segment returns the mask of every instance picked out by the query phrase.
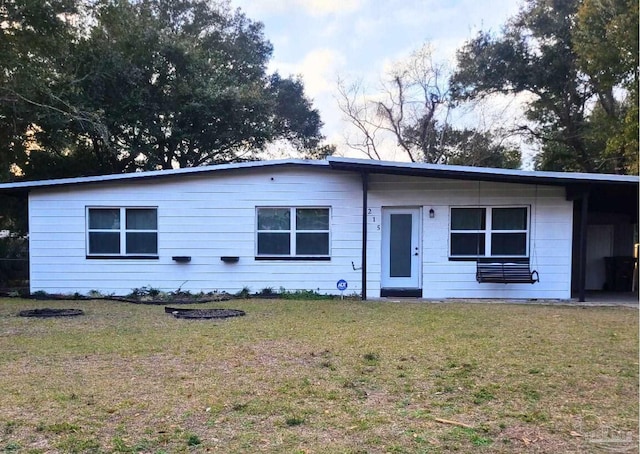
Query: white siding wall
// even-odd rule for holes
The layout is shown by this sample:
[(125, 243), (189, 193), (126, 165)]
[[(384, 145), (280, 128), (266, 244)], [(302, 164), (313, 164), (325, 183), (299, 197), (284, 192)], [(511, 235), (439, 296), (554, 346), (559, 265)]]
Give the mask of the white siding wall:
[[(381, 269), (380, 256), (381, 232), (373, 217), (378, 221), (383, 207), (400, 206), (422, 206), (422, 285), (424, 298), (548, 298), (569, 299), (571, 286), (572, 202), (566, 201), (563, 188), (526, 185), (416, 178), (401, 178), (390, 176), (375, 176), (371, 178), (368, 206), (371, 210), (368, 233), (369, 248), (368, 267), (369, 278), (368, 291), (370, 295), (378, 295), (380, 287), (379, 277)], [(448, 261), (449, 241), (450, 206), (489, 206), (494, 205), (529, 205), (531, 218), (530, 241), (531, 266), (539, 272), (540, 282), (533, 284), (506, 284), (477, 283), (475, 277), (476, 265), (474, 261)], [(435, 218), (429, 218), (428, 210), (432, 208), (435, 212)]]
[[(349, 282), (348, 294), (361, 292), (361, 274), (351, 266), (361, 267), (361, 225), (362, 197), (360, 175), (320, 169), (292, 168), (264, 168), (154, 181), (100, 184), (33, 191), (30, 197), (31, 290), (55, 293), (85, 293), (95, 289), (103, 293), (128, 294), (133, 288), (148, 286), (164, 290), (219, 291), (236, 292), (247, 285), (253, 293), (267, 287), (337, 293), (336, 280), (345, 279)], [(570, 298), (572, 204), (564, 199), (564, 189), (523, 185), (473, 182), (371, 175), (369, 192), (367, 288), (369, 298), (379, 297), (381, 266), (381, 212), (383, 207), (422, 206), (422, 295), (427, 298)], [(531, 236), (531, 261), (540, 274), (540, 282), (535, 284), (478, 284), (475, 279), (475, 262), (448, 261), (450, 205), (530, 205), (532, 221)], [(331, 210), (331, 261), (255, 261), (255, 210), (256, 206), (329, 206)], [(86, 259), (86, 206), (158, 206), (158, 260)], [(224, 264), (220, 256), (240, 256), (238, 264)], [(182, 264), (173, 261), (171, 256), (192, 256), (191, 262)], [(435, 209), (435, 219), (428, 216), (429, 208)]]
[[(236, 171), (205, 176), (185, 176), (169, 180), (78, 186), (66, 189), (34, 191), (30, 197), (31, 292), (41, 290), (52, 293), (86, 293), (94, 289), (104, 293), (127, 294), (134, 288), (149, 286), (163, 290), (218, 291), (236, 292), (246, 286), (254, 293), (265, 288), (295, 290), (304, 289), (337, 294), (336, 281), (346, 279), (350, 285), (347, 294), (361, 291), (360, 271), (354, 271), (351, 262), (360, 260), (361, 224), (361, 185), (359, 175), (301, 168), (284, 169), (280, 168)], [(331, 261), (255, 261), (255, 206), (331, 206)], [(158, 260), (109, 259), (86, 259), (85, 220), (86, 206), (158, 206)], [(220, 256), (240, 256), (239, 263), (224, 264)], [(171, 256), (192, 256), (191, 263), (175, 263)]]

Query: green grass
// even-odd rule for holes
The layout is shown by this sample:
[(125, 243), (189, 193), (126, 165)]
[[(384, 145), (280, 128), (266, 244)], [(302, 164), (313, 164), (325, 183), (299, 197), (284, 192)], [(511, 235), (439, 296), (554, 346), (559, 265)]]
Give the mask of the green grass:
[[(638, 417), (638, 313), (633, 309), (448, 303), (440, 304), (275, 300), (238, 300), (206, 306), (244, 309), (248, 316), (219, 321), (180, 320), (163, 313), (163, 307), (103, 301), (37, 301), (0, 298), (0, 452), (36, 453), (41, 452), (228, 452), (409, 452), (600, 452), (593, 440), (606, 431), (631, 437), (637, 445)], [(84, 309), (85, 317), (34, 320), (15, 316), (20, 310), (40, 307), (72, 307)], [(465, 424), (460, 426), (436, 419)]]

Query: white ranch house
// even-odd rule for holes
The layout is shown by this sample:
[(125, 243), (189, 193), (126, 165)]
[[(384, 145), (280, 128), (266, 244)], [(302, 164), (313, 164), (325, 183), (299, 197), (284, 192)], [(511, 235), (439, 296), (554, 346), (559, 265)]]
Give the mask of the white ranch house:
[[(175, 290), (236, 292), (247, 286), (253, 293), (266, 289), (308, 290), (339, 295), (336, 283), (342, 279), (349, 283), (345, 295), (358, 294), (367, 300), (381, 297), (569, 299), (576, 296), (584, 301), (584, 291), (612, 284), (605, 268), (605, 257), (631, 257), (638, 216), (638, 177), (509, 170), (330, 158), (326, 161), (281, 160), (93, 177), (0, 184), (0, 193), (29, 193), (30, 290), (64, 294), (97, 292), (124, 295), (143, 285), (167, 291)], [(518, 262), (540, 279), (536, 282), (512, 282), (512, 276), (487, 283), (477, 276), (479, 258), (504, 269)]]

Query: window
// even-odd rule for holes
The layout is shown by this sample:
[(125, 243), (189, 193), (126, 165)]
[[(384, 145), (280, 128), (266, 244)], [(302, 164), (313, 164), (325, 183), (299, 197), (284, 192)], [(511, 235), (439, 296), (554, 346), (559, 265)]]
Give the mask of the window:
[(329, 258), (329, 208), (290, 208), (286, 207), (266, 208), (257, 208), (256, 214), (257, 218), (257, 257), (282, 258)]
[(450, 257), (469, 257), (486, 256), (507, 257), (511, 256), (520, 257), (528, 257), (528, 207), (466, 207), (464, 208), (451, 208), (450, 243)]
[(157, 208), (87, 208), (87, 256), (139, 257), (157, 256), (158, 251), (157, 242)]

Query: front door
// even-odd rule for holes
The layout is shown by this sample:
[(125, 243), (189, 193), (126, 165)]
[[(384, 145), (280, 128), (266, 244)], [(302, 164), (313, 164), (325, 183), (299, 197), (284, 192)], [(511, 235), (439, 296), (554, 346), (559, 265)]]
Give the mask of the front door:
[(420, 289), (421, 282), (420, 278), (421, 270), (420, 208), (382, 208), (382, 289), (403, 289), (412, 290)]
[(606, 281), (605, 257), (609, 257), (613, 255), (613, 249), (614, 225), (587, 225), (586, 271), (585, 286), (586, 290), (604, 290)]

